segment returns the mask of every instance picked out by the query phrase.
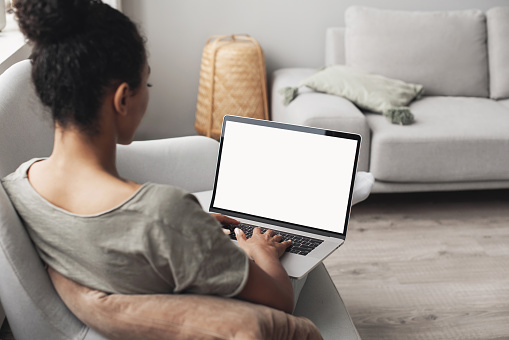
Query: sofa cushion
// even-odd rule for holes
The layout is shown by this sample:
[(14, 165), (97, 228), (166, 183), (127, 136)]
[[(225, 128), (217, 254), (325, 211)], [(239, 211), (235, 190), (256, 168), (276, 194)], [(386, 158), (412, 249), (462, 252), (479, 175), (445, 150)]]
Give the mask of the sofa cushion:
[(444, 12), (427, 12), (382, 10), (355, 6), (347, 9), (345, 13), (346, 31), (345, 39), (346, 57), (346, 65), (407, 82), (424, 85), (426, 95), (488, 97), (488, 69), (486, 37), (486, 17), (480, 10), (471, 10)]
[(477, 98), (443, 97), (426, 97), (411, 104), (411, 109), (417, 121), (411, 126), (399, 126), (391, 124), (382, 116), (374, 114), (367, 114), (368, 123), (372, 131), (370, 170), (376, 180), (395, 182), (446, 182), (500, 180), (509, 180), (509, 108), (489, 99)]
[(497, 102), (500, 103), (502, 105), (503, 105), (509, 109), (509, 99), (505, 100), (501, 100)]
[(487, 18), (488, 44), (489, 65), (490, 75), (490, 97), (496, 99), (509, 98), (509, 7), (499, 7), (490, 9), (486, 13)]

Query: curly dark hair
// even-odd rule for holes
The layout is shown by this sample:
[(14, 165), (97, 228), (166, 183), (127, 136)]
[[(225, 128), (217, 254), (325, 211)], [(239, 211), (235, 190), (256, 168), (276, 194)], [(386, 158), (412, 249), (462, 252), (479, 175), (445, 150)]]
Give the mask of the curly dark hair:
[(126, 81), (133, 90), (140, 88), (141, 74), (146, 61), (145, 39), (140, 34), (135, 24), (125, 15), (98, 0), (16, 0), (14, 7), (21, 31), (34, 44), (32, 56), (32, 79), (37, 93), (43, 104), (50, 108), (54, 121), (64, 128), (72, 125), (92, 135), (98, 132), (98, 113), (107, 89)]

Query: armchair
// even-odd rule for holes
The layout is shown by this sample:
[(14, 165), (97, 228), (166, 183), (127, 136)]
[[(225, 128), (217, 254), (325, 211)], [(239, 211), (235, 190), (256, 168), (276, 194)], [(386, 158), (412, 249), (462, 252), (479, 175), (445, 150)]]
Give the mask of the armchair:
[[(321, 265), (310, 274), (293, 315), (238, 300), (194, 295), (163, 295), (151, 296), (107, 294), (78, 285), (54, 272), (46, 270), (3, 189), (0, 184), (0, 300), (16, 339), (81, 339), (85, 340), (182, 338), (187, 339), (293, 339), (320, 339), (317, 329), (309, 320), (317, 324), (324, 339), (359, 339), (357, 332), (325, 267)], [(202, 192), (212, 189), (218, 143), (200, 135), (162, 140), (138, 142), (117, 148), (117, 165), (121, 174), (138, 182), (151, 181), (179, 186), (192, 192)], [(43, 110), (33, 90), (30, 79), (30, 61), (23, 61), (14, 65), (0, 77), (0, 178), (13, 171), (26, 159), (50, 155), (53, 136), (50, 119), (45, 120), (39, 116)]]

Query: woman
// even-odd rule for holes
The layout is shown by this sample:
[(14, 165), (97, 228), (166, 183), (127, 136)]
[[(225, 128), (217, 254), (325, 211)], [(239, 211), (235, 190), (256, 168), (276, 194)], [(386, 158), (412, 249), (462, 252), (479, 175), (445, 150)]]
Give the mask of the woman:
[(293, 288), (279, 260), (290, 242), (284, 242), (272, 231), (261, 234), (259, 228), (248, 241), (242, 231), (236, 228), (239, 247), (235, 246), (222, 231), (219, 221), (232, 222), (224, 216), (212, 216), (203, 211), (195, 197), (175, 187), (150, 183), (140, 184), (121, 177), (115, 166), (116, 143), (130, 144), (147, 107), (150, 69), (148, 65), (144, 42), (135, 25), (124, 15), (99, 1), (91, 0), (17, 0), (14, 5), (21, 30), (33, 43), (32, 77), (38, 97), (51, 111), (55, 128), (54, 148), (50, 158), (29, 160), (1, 181), (26, 227), (43, 261), (63, 275), (85, 286), (111, 293), (178, 293), (182, 292), (228, 296), (266, 305), (288, 312), (293, 310)]

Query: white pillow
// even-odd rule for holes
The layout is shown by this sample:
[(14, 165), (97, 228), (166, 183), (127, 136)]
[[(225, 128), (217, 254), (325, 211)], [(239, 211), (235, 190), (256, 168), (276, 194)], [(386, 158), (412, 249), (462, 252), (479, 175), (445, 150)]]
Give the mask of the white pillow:
[(479, 10), (431, 12), (383, 10), (363, 7), (349, 7), (345, 13), (346, 30), (345, 37), (346, 65), (407, 82), (422, 84), (426, 90), (426, 95), (461, 96), (488, 97), (488, 73), (486, 16)]

